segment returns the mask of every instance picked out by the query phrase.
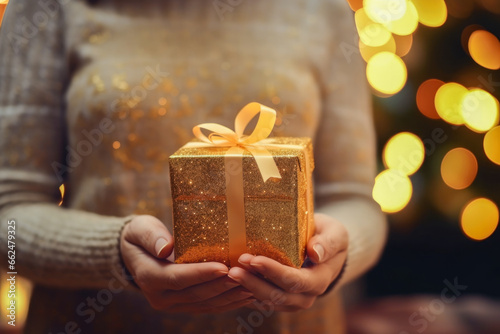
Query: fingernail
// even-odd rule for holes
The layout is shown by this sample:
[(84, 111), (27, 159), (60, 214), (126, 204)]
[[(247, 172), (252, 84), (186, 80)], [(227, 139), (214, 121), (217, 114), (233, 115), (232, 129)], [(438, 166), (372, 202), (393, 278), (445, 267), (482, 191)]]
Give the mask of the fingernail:
[(167, 240), (163, 238), (159, 238), (156, 242), (155, 247), (155, 249), (157, 257), (164, 257), (162, 256), (161, 255), (163, 250), (167, 247), (168, 243), (168, 241)]
[(313, 247), (313, 248), (316, 253), (318, 257), (318, 261), (321, 262), (323, 258), (324, 254), (324, 248), (319, 244), (315, 244)]
[(233, 280), (237, 282), (238, 282), (238, 279), (232, 276), (228, 273), (227, 276)]
[(238, 263), (239, 263), (245, 266), (249, 265), (249, 262), (243, 261), (239, 259), (238, 258)]

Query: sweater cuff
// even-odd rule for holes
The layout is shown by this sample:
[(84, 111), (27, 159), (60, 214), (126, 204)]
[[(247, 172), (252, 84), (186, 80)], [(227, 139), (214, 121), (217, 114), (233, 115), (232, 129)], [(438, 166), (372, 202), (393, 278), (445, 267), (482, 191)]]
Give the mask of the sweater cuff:
[[(124, 226), (130, 221), (132, 217), (118, 217), (104, 216), (84, 211), (62, 208), (52, 204), (29, 204), (25, 203), (13, 206), (0, 211), (0, 226), (2, 231), (6, 231), (6, 222), (10, 220), (16, 220), (16, 253), (16, 268), (19, 274), (40, 285), (69, 288), (103, 288), (118, 285), (117, 280), (122, 287), (130, 287), (120, 254), (119, 241)], [(4, 234), (0, 233), (1, 249), (5, 250)]]

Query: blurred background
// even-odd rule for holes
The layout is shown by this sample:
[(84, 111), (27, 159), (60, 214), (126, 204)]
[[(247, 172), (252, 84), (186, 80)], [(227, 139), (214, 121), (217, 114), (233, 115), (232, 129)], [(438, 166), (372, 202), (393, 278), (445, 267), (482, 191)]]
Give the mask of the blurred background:
[[(500, 192), (500, 128), (499, 124), (500, 68), (500, 0), (346, 0), (350, 4), (360, 38), (340, 46), (347, 59), (360, 52), (367, 65), (366, 76), (372, 88), (379, 149), (379, 171), (372, 195), (388, 215), (390, 230), (388, 243), (380, 263), (353, 289), (346, 288), (349, 332), (353, 334), (468, 333), (500, 334), (500, 235), (498, 231)], [(30, 283), (18, 278), (17, 309), (17, 329), (21, 328), (29, 301)], [(2, 320), (8, 301), (3, 275), (0, 299)], [(0, 0), (0, 19), (8, 2)], [(0, 331), (7, 331), (5, 321), (1, 321)]]

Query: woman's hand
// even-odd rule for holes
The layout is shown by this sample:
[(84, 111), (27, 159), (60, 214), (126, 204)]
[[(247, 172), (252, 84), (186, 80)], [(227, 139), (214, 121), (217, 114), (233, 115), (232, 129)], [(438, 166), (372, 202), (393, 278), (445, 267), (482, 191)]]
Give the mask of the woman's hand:
[(173, 238), (162, 222), (152, 216), (142, 215), (133, 218), (131, 222), (125, 226), (120, 239), (120, 248), (122, 257), (127, 268), (153, 308), (173, 312), (202, 313), (227, 311), (247, 305), (255, 300), (250, 292), (228, 277), (228, 269), (224, 264), (213, 262), (186, 264), (175, 264), (166, 260), (173, 250)]
[(348, 236), (347, 231), (341, 223), (326, 215), (316, 213), (315, 218), (316, 232), (307, 245), (307, 256), (315, 264), (309, 267), (298, 269), (281, 264), (264, 256), (255, 256), (248, 254), (241, 255), (239, 261), (243, 268), (235, 267), (231, 268), (228, 275), (234, 280), (253, 293), (258, 300), (273, 304), (276, 311), (295, 311), (310, 308), (318, 296), (322, 294), (339, 274), (346, 259), (348, 244)]

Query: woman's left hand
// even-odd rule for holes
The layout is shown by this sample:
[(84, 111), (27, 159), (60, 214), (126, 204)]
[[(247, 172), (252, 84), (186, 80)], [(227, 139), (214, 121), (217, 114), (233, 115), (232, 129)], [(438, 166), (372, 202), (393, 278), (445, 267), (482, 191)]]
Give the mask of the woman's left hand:
[(253, 293), (254, 297), (260, 301), (267, 303), (272, 303), (275, 311), (296, 311), (310, 308), (314, 303), (317, 297), (322, 294), (339, 274), (346, 259), (348, 244), (348, 232), (342, 224), (329, 216), (322, 214), (315, 214), (315, 234), (309, 241), (307, 245), (307, 255), (314, 264), (308, 267), (304, 267), (299, 269), (284, 265), (264, 256), (255, 256), (248, 254), (241, 255), (239, 261), (242, 267), (232, 267), (227, 275)]

